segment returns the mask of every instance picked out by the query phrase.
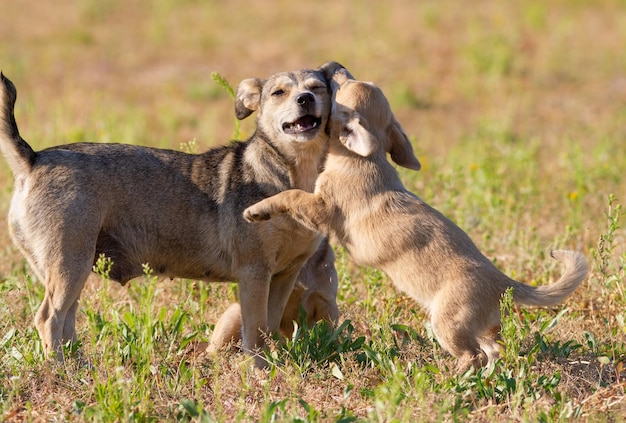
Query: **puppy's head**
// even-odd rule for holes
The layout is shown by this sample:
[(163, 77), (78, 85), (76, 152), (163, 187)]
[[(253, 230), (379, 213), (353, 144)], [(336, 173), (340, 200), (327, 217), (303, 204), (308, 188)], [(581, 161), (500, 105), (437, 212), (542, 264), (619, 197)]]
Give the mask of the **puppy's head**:
[(315, 70), (309, 69), (278, 73), (265, 80), (254, 78), (243, 80), (238, 86), (235, 103), (235, 111), (238, 119), (243, 119), (258, 110), (257, 129), (267, 136), (270, 141), (280, 144), (293, 143), (305, 144), (321, 139), (325, 141), (327, 137), (325, 129), (330, 111), (331, 103), (329, 82), (333, 73), (342, 66), (334, 62), (329, 62)]
[(331, 125), (331, 137), (337, 139), (348, 149), (364, 157), (369, 156), (380, 149), (390, 154), (393, 161), (399, 165), (410, 169), (419, 170), (421, 166), (419, 160), (415, 157), (412, 146), (403, 129), (395, 117), (387, 100), (381, 90), (372, 83), (357, 81), (351, 78), (349, 74), (340, 70), (333, 75), (333, 86), (336, 86), (335, 97), (332, 108)]

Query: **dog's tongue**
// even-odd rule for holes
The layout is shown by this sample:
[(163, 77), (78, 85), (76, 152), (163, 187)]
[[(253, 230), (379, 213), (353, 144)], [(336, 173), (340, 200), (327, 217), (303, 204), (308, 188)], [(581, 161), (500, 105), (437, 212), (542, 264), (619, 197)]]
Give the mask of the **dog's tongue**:
[(304, 132), (317, 127), (318, 123), (316, 118), (310, 115), (306, 115), (292, 123), (290, 123), (283, 125), (284, 131), (289, 134), (295, 134)]

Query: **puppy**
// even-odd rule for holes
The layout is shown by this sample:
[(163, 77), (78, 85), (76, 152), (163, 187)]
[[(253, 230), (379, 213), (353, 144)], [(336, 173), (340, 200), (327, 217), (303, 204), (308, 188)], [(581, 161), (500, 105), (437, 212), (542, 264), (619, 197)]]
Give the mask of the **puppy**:
[[(243, 347), (246, 352), (256, 354), (255, 363), (260, 368), (267, 364), (258, 352), (264, 345), (264, 334), (278, 331), (284, 308), (302, 266), (320, 245), (320, 234), (304, 230), (288, 216), (257, 226), (243, 222), (242, 213), (245, 207), (286, 189), (295, 188), (312, 191), (327, 150), (328, 135), (325, 130), (331, 104), (328, 77), (342, 65), (330, 62), (317, 69), (278, 73), (265, 80), (253, 78), (242, 81), (237, 90), (235, 109), (237, 118), (243, 119), (258, 111), (256, 132), (245, 142), (234, 143), (198, 154), (130, 145), (81, 143), (58, 146), (36, 152), (21, 138), (14, 116), (16, 88), (4, 75), (0, 75), (0, 148), (14, 175), (14, 190), (8, 217), (10, 235), (45, 286), (44, 298), (34, 320), (47, 354), (52, 352), (61, 360), (64, 342), (76, 340), (75, 317), (81, 292), (96, 260), (102, 253), (113, 261), (110, 278), (123, 284), (143, 273), (142, 264), (147, 263), (156, 275), (212, 281), (238, 281), (242, 307)], [(304, 277), (315, 279), (316, 265), (304, 270)], [(323, 274), (327, 287), (332, 296), (337, 288)], [(323, 256), (332, 260), (332, 252)], [(325, 253), (329, 245), (322, 244)]]
[(331, 120), (331, 137), (325, 169), (318, 179), (314, 194), (295, 189), (286, 191), (257, 203), (244, 211), (245, 220), (256, 222), (287, 215), (302, 223), (306, 228), (335, 236), (357, 263), (382, 269), (398, 288), (412, 297), (429, 311), (434, 332), (442, 347), (459, 359), (459, 369), (482, 366), (499, 357), (500, 299), (507, 288), (513, 288), (513, 298), (516, 303), (540, 306), (556, 305), (576, 289), (589, 272), (585, 257), (574, 251), (552, 251), (552, 257), (565, 263), (565, 274), (553, 284), (536, 288), (514, 281), (499, 271), (478, 249), (467, 235), (451, 221), (404, 188), (394, 168), (386, 159), (386, 152), (399, 165), (419, 171), (420, 166), (409, 141), (393, 114), (381, 90), (372, 84), (351, 80), (346, 72), (339, 70), (333, 79), (336, 91)]

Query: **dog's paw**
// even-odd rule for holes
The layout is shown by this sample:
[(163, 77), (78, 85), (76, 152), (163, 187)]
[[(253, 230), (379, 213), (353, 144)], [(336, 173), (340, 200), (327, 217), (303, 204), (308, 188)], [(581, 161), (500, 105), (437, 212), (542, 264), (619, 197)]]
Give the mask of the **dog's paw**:
[(246, 221), (251, 223), (260, 221), (269, 220), (271, 217), (270, 213), (257, 210), (253, 206), (244, 210), (243, 216)]

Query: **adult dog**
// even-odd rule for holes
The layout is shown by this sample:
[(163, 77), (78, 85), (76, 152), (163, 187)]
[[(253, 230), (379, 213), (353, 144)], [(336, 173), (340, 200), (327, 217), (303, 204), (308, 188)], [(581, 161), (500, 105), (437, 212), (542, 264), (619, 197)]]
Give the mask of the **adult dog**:
[(507, 288), (513, 288), (514, 302), (542, 306), (555, 305), (575, 290), (587, 275), (588, 267), (585, 257), (574, 251), (552, 251), (552, 257), (566, 264), (565, 274), (554, 284), (535, 288), (511, 279), (499, 271), (478, 249), (467, 235), (450, 220), (405, 189), (392, 165), (387, 161), (386, 152), (398, 165), (417, 170), (420, 166), (409, 141), (393, 114), (381, 90), (371, 84), (352, 80), (345, 71), (340, 70), (333, 78), (337, 86), (331, 116), (331, 137), (325, 169), (318, 178), (314, 194), (298, 190), (289, 190), (266, 199), (245, 210), (244, 217), (249, 221), (260, 221), (287, 214), (309, 229), (335, 236), (357, 263), (382, 269), (398, 288), (420, 303), (429, 311), (434, 332), (442, 347), (458, 358), (460, 369), (483, 365), (499, 357), (500, 298)]
[[(130, 145), (81, 143), (58, 146), (36, 152), (21, 138), (14, 116), (16, 88), (4, 75), (0, 75), (0, 147), (14, 175), (14, 190), (8, 217), (10, 235), (46, 288), (44, 299), (34, 319), (46, 352), (63, 359), (63, 343), (76, 339), (75, 316), (81, 292), (96, 260), (102, 253), (113, 261), (110, 278), (123, 284), (143, 273), (142, 264), (147, 263), (155, 274), (209, 281), (238, 281), (243, 314), (243, 348), (247, 352), (255, 355), (255, 364), (262, 368), (266, 363), (258, 351), (264, 344), (264, 334), (277, 331), (287, 301), (302, 266), (320, 245), (320, 234), (304, 230), (293, 220), (285, 218), (261, 226), (249, 225), (241, 218), (244, 207), (291, 187), (312, 191), (326, 153), (328, 137), (325, 129), (330, 109), (329, 75), (342, 66), (330, 61), (318, 69), (278, 73), (265, 80), (250, 78), (241, 82), (236, 93), (235, 110), (237, 118), (243, 119), (258, 110), (257, 129), (250, 139), (196, 154)], [(314, 267), (303, 272), (316, 272)]]

